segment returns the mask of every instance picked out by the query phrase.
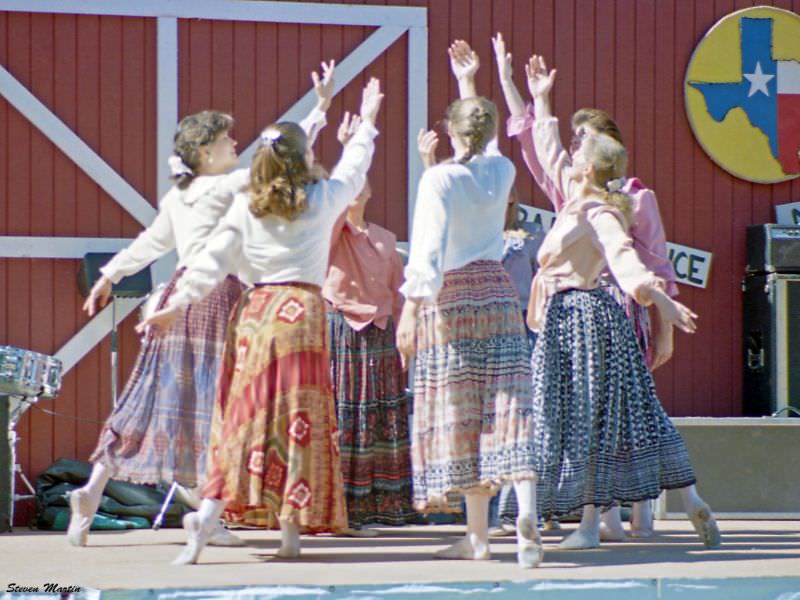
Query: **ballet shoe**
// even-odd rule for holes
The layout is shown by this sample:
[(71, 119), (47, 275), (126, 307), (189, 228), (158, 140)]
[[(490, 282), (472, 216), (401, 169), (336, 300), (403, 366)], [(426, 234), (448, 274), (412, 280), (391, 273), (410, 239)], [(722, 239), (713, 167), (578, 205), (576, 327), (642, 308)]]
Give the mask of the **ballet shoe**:
[(377, 537), (379, 535), (378, 531), (367, 528), (357, 528), (347, 527), (337, 531), (335, 535), (338, 537), (367, 538)]
[(721, 535), (719, 529), (708, 505), (704, 504), (688, 512), (689, 518), (699, 536), (701, 541), (707, 549), (718, 548), (721, 544)]
[(526, 569), (535, 568), (543, 561), (543, 548), (540, 536), (535, 523), (533, 519), (528, 516), (522, 516), (517, 519), (517, 558), (519, 566)]
[(444, 559), (477, 560), (490, 560), (491, 557), (488, 543), (484, 544), (475, 545), (466, 537), (448, 547), (434, 553), (435, 558)]
[(67, 538), (69, 543), (73, 546), (82, 547), (87, 545), (89, 531), (91, 527), (97, 508), (89, 493), (81, 489), (76, 489), (70, 493), (69, 500), (71, 511), (70, 520), (67, 532)]
[(515, 535), (516, 531), (516, 527), (506, 523), (504, 523), (499, 526), (491, 529), (489, 532), (489, 537), (507, 537)]
[(617, 542), (621, 542), (625, 541), (626, 537), (624, 529), (619, 529), (610, 527), (602, 521), (599, 528), (599, 541)]
[(229, 530), (220, 522), (217, 527), (212, 531), (207, 540), (207, 545), (211, 546), (230, 547), (241, 547), (246, 545), (244, 541)]
[(559, 543), (559, 548), (567, 550), (578, 550), (598, 548), (600, 544), (599, 530), (592, 533), (588, 533), (578, 528)]
[(211, 533), (204, 530), (197, 512), (192, 512), (185, 515), (183, 519), (183, 527), (187, 534), (187, 542), (185, 546), (178, 556), (172, 562), (173, 565), (182, 565), (195, 564), (197, 561), (201, 552), (206, 545)]

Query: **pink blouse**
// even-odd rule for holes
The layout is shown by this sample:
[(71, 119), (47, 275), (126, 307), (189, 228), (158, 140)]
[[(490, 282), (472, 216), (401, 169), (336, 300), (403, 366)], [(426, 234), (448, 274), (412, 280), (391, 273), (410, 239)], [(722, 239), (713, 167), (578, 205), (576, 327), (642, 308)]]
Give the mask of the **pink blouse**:
[[(667, 255), (665, 231), (654, 192), (644, 186), (638, 178), (629, 178), (622, 190), (632, 198), (632, 208), (629, 231), (634, 247), (642, 263), (666, 282), (665, 292), (672, 297), (677, 296), (679, 292), (673, 267)], [(507, 122), (507, 132), (509, 137), (516, 137), (520, 143), (524, 160), (535, 181), (551, 202), (557, 213), (564, 205), (564, 197), (560, 194), (556, 185), (546, 174), (537, 155), (532, 132), (535, 121), (534, 107), (529, 104), (525, 116), (510, 117)]]
[(608, 267), (624, 292), (645, 306), (650, 303), (648, 290), (657, 286), (663, 289), (664, 281), (644, 266), (628, 233), (625, 219), (619, 211), (599, 199), (574, 197), (572, 189), (574, 185), (564, 170), (570, 165), (568, 154), (561, 147), (557, 118), (538, 119), (533, 126), (533, 141), (542, 171), (559, 197), (566, 200), (558, 210), (555, 222), (543, 242), (538, 254), (539, 269), (532, 283), (527, 320), (529, 327), (536, 332), (542, 328), (547, 300), (554, 294), (569, 289), (591, 290), (597, 287), (600, 274)]
[(346, 213), (341, 216), (334, 229), (327, 275), (321, 294), (337, 311), (342, 313), (350, 326), (358, 332), (373, 323), (381, 329), (385, 329), (389, 318), (393, 317), (396, 326), (404, 299), (398, 290), (403, 282), (403, 264), (396, 250), (396, 236), (391, 232), (379, 226), (369, 223), (366, 230), (360, 230), (347, 221)]

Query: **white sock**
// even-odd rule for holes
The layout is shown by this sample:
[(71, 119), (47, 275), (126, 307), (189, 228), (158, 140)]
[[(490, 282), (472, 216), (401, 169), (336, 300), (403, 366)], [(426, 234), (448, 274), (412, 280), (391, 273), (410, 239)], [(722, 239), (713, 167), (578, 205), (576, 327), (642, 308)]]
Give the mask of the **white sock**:
[(91, 497), (95, 504), (99, 504), (102, 494), (107, 483), (111, 477), (111, 471), (104, 465), (100, 463), (94, 463), (92, 469), (89, 480), (82, 489)]
[(587, 505), (583, 507), (583, 515), (579, 527), (570, 535), (561, 542), (558, 546), (564, 549), (584, 549), (595, 548), (599, 546), (599, 533), (600, 513), (594, 505)]
[(281, 518), (279, 519), (281, 534), (281, 546), (277, 555), (284, 558), (294, 558), (300, 555), (301, 548), (300, 544), (299, 529), (294, 523), (286, 519)]
[(219, 524), (220, 517), (225, 507), (225, 503), (221, 500), (204, 497), (197, 512), (201, 528), (208, 533), (212, 532)]
[(687, 513), (690, 513), (700, 507), (706, 505), (697, 492), (695, 484), (679, 489), (684, 507)]
[(625, 539), (625, 534), (621, 519), (621, 510), (619, 506), (614, 506), (602, 513), (601, 518), (602, 523), (600, 531), (601, 538), (617, 541)]
[(652, 505), (650, 500), (646, 500), (634, 503), (632, 509), (631, 526), (637, 530), (648, 531), (653, 530), (653, 520)]
[(537, 529), (536, 481), (532, 479), (521, 481), (515, 481), (514, 485), (518, 506), (517, 531), (517, 552), (518, 564), (523, 568), (534, 568), (541, 563), (543, 555), (540, 540)]

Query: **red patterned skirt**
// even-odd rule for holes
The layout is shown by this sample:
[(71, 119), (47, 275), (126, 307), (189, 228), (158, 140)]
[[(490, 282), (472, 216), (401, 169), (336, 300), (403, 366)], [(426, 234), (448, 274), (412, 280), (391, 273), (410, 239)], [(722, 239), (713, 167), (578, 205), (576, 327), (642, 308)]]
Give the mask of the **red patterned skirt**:
[(226, 501), (225, 520), (234, 525), (274, 528), (278, 526), (278, 518), (287, 519), (308, 533), (340, 530), (347, 526), (346, 511), (338, 445), (335, 408), (331, 384), (324, 301), (317, 286), (298, 283), (260, 286), (245, 292), (231, 318), (221, 368), (209, 450), (209, 473), (202, 496)]

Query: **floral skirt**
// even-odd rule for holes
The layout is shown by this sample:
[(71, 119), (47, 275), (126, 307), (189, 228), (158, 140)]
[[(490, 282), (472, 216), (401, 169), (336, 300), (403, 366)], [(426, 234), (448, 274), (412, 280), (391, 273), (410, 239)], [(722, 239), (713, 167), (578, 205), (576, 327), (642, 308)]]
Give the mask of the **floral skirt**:
[(342, 471), (350, 527), (357, 527), (370, 522), (392, 525), (402, 525), (418, 518), (412, 507), (411, 457), (409, 423), (410, 401), (405, 392), (405, 378), (395, 344), (395, 329), (391, 319), (384, 330), (370, 324), (361, 331), (355, 331), (341, 314), (329, 308), (328, 319), (331, 359), (331, 374), (338, 419)]
[(695, 483), (695, 476), (683, 441), (658, 400), (653, 382), (630, 322), (618, 302), (602, 289), (589, 290), (570, 290), (556, 294), (549, 300), (543, 329), (540, 333), (532, 356), (536, 462), (539, 479), (537, 498), (543, 518), (567, 514), (586, 504), (606, 507), (625, 501), (633, 502), (657, 497), (663, 489), (680, 488)]
[(308, 533), (339, 530), (347, 526), (326, 332), (325, 306), (317, 286), (298, 283), (260, 286), (246, 291), (232, 316), (226, 341), (209, 447), (209, 474), (202, 496), (226, 501), (225, 521), (234, 525), (273, 528), (279, 525), (278, 518), (289, 520)]
[(412, 449), (415, 509), (423, 511), (460, 511), (461, 496), (465, 491), (494, 493), (504, 482), (535, 478), (531, 384), (528, 341), (516, 293), (508, 276), (498, 261), (478, 261), (445, 273), (443, 286), (434, 302), (420, 306), (417, 322)]
[[(149, 334), (144, 338), (131, 375), (119, 398), (118, 404), (105, 423), (90, 461), (102, 463), (111, 470), (114, 478), (139, 483), (177, 482), (187, 487), (200, 486), (205, 480), (207, 451), (219, 366), (230, 313), (241, 295), (242, 286), (235, 277), (227, 277), (201, 302), (190, 305), (183, 315), (162, 335)], [(175, 273), (165, 289), (157, 308), (165, 306), (183, 270)]]

